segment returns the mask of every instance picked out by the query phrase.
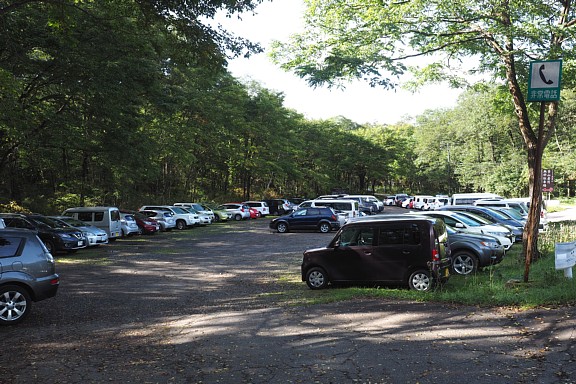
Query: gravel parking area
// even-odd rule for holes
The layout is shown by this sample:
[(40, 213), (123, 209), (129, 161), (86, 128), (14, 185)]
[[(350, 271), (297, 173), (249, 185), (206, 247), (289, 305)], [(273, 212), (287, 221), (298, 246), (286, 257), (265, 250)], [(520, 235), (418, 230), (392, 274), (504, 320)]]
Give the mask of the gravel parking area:
[(333, 235), (309, 232), (278, 234), (268, 230), (268, 218), (120, 240), (100, 248), (58, 258), (58, 270), (62, 281), (57, 297), (35, 304), (29, 317), (19, 326), (0, 328), (3, 342), (1, 383), (292, 383), (307, 382), (330, 383), (460, 383), (464, 380), (481, 383), (576, 383), (576, 317), (572, 307), (523, 312), (421, 303), (369, 300), (308, 306), (302, 304), (306, 298), (324, 293), (309, 290), (300, 280), (299, 269), (303, 249), (326, 245)]

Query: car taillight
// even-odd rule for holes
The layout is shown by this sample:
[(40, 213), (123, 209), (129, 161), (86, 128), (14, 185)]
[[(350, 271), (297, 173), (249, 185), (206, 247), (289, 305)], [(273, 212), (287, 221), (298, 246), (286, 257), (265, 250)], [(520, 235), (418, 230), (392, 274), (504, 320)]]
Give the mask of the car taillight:
[(55, 279), (51, 279), (50, 282), (51, 285), (58, 285), (59, 283), (59, 278), (53, 278)]
[(439, 253), (437, 249), (433, 249), (432, 252), (432, 260), (433, 262), (437, 262), (440, 261), (440, 257)]
[(332, 221), (337, 221), (337, 217), (334, 215), (331, 216)]

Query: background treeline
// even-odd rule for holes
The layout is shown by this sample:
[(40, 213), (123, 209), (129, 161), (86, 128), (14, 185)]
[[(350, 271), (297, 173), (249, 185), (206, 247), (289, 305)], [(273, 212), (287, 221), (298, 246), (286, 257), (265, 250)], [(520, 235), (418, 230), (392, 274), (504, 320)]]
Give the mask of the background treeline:
[[(113, 205), (134, 209), (144, 203), (170, 203), (176, 201), (223, 201), (285, 196), (313, 197), (336, 190), (378, 193), (442, 193), (488, 191), (508, 196), (528, 196), (526, 155), (507, 93), (497, 86), (478, 86), (465, 92), (453, 109), (428, 111), (412, 120), (392, 125), (360, 125), (341, 116), (330, 120), (310, 120), (284, 106), (282, 93), (237, 80), (226, 71), (226, 52), (236, 55), (259, 51), (259, 47), (196, 22), (200, 16), (211, 17), (217, 8), (239, 3), (250, 10), (250, 2), (198, 1), (197, 7), (182, 9), (179, 1), (140, 2), (121, 0), (113, 1), (29, 1), (0, 7), (0, 203), (15, 201), (37, 212), (54, 213), (72, 205)], [(573, 92), (564, 91), (557, 131), (547, 150), (543, 167), (555, 169), (557, 196), (574, 195), (570, 181), (576, 179), (576, 164), (574, 118), (576, 104)]]

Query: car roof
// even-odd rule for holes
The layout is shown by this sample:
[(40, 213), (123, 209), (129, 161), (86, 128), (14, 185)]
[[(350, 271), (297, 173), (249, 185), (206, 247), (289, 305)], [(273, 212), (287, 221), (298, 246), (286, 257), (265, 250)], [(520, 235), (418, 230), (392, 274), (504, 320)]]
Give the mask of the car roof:
[(351, 219), (347, 224), (347, 225), (355, 223), (374, 223), (383, 222), (406, 221), (412, 221), (416, 220), (423, 221), (434, 221), (438, 219), (432, 217), (421, 214), (415, 215), (417, 214), (406, 213), (401, 214), (392, 214), (376, 215), (364, 216)]

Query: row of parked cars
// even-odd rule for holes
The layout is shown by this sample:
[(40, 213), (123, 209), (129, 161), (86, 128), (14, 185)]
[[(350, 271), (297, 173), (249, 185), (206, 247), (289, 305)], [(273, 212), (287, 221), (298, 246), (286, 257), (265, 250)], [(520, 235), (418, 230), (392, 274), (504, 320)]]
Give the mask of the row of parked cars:
[[(524, 228), (526, 224), (527, 206), (500, 199), (466, 201), (458, 201), (465, 204), (452, 205), (447, 201), (433, 209), (413, 208), (404, 213), (387, 213), (376, 215), (357, 214), (349, 216), (347, 211), (354, 208), (345, 205), (346, 198), (333, 199), (322, 196), (314, 200), (303, 202), (295, 212), (273, 219), (270, 223), (270, 228), (282, 233), (298, 229), (312, 229), (322, 232), (339, 231), (326, 247), (305, 251), (302, 266), (302, 279), (312, 289), (320, 289), (330, 284), (345, 283), (377, 283), (406, 285), (413, 289), (428, 290), (448, 279), (447, 267), (455, 275), (469, 275), (483, 268), (500, 263), (508, 250), (522, 241)], [(542, 220), (541, 230), (545, 232), (547, 225), (546, 220)], [(433, 196), (434, 200), (446, 197)]]
[[(119, 238), (140, 234), (152, 234), (162, 231), (178, 230), (230, 220), (237, 221), (268, 216), (271, 212), (267, 203), (263, 201), (247, 201), (236, 203), (227, 203), (215, 206), (199, 203), (175, 203), (171, 205), (144, 205), (135, 210), (127, 210), (114, 207), (75, 207), (64, 210), (60, 215), (48, 216), (37, 214), (15, 213), (0, 213), (0, 325), (18, 324), (30, 313), (32, 302), (46, 299), (56, 295), (60, 280), (55, 268), (54, 256), (60, 253), (72, 253), (84, 248), (106, 244)], [(296, 205), (284, 199), (275, 199), (270, 201), (275, 213), (292, 211)]]

